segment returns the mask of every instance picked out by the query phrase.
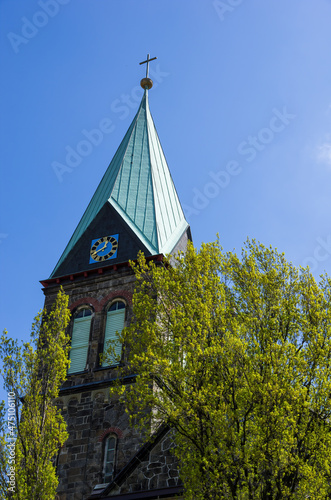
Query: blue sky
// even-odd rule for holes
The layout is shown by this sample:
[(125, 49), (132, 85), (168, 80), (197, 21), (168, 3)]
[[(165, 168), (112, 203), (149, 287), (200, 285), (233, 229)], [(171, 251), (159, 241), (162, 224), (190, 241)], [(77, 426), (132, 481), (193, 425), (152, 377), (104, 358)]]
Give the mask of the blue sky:
[[(1, 327), (8, 329), (11, 336), (27, 339), (34, 314), (44, 305), (39, 280), (48, 278), (55, 266), (137, 110), (142, 94), (139, 83), (146, 70), (137, 64), (148, 54), (159, 58), (150, 65), (155, 84), (150, 93), (150, 108), (182, 203), (190, 223), (195, 244), (214, 240), (218, 232), (224, 249), (239, 251), (248, 236), (278, 248), (296, 265), (310, 264), (316, 277), (325, 271), (331, 274), (331, 99), (330, 30), (331, 0), (180, 0), (0, 0), (1, 114), (1, 216), (0, 220), (1, 286)], [(90, 133), (94, 129), (104, 130), (92, 144)], [(81, 145), (84, 140), (91, 140), (88, 149)]]

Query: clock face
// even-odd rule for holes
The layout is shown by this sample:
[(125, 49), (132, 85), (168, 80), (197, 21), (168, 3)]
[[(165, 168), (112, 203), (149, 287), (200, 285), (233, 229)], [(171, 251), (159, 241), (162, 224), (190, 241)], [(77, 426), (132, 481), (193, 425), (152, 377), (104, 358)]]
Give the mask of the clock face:
[(117, 258), (118, 240), (118, 234), (115, 235), (102, 237), (94, 240), (92, 240), (90, 252), (90, 259), (89, 263), (91, 264), (97, 262), (102, 262), (107, 260)]

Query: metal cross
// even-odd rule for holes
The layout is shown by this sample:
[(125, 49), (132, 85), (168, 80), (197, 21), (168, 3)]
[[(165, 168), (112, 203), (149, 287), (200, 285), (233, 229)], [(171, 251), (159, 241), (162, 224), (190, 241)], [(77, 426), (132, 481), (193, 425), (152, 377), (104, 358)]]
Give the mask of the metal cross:
[(149, 62), (154, 60), (158, 58), (156, 57), (150, 59), (150, 53), (149, 55), (148, 53), (147, 58), (145, 61), (138, 63), (141, 65), (145, 63), (147, 63), (146, 70), (146, 78), (148, 78), (149, 66)]

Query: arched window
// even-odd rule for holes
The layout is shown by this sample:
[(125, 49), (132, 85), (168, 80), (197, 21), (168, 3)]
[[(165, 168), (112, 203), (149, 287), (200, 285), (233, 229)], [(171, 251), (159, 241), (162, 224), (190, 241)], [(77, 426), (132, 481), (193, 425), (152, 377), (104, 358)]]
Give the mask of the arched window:
[(70, 366), (68, 370), (68, 374), (84, 371), (86, 367), (88, 351), (92, 311), (88, 308), (78, 310), (74, 317), (71, 343), (70, 358)]
[(104, 460), (103, 477), (104, 483), (109, 483), (113, 479), (115, 467), (116, 444), (116, 437), (113, 435), (109, 435), (105, 441), (104, 456)]
[(116, 332), (121, 333), (124, 326), (125, 314), (125, 304), (121, 301), (117, 301), (112, 304), (107, 313), (107, 318), (106, 323), (104, 345), (104, 352), (105, 354), (110, 342), (114, 348), (115, 352), (115, 356), (108, 356), (107, 360), (103, 360), (102, 366), (108, 366), (118, 363), (116, 356), (120, 356), (122, 347), (120, 342), (118, 342)]

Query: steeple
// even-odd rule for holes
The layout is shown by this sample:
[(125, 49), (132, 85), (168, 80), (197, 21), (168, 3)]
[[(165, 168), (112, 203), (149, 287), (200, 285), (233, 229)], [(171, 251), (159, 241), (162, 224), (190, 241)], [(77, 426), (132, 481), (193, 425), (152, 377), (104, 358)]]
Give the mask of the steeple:
[[(148, 76), (148, 65), (151, 60), (148, 55), (146, 76), (141, 82), (144, 92), (138, 111), (123, 139), (50, 278), (43, 281), (46, 308), (50, 309), (61, 285), (69, 298), (69, 307), (72, 314), (69, 328), (70, 342), (70, 365), (67, 378), (56, 400), (68, 424), (69, 439), (61, 450), (57, 463), (59, 480), (58, 495), (61, 499), (75, 498), (82, 500), (101, 498), (173, 498), (182, 493), (176, 458), (171, 453), (172, 441), (166, 426), (159, 428), (150, 442), (144, 444), (144, 435), (130, 423), (125, 404), (116, 397), (110, 397), (109, 388), (117, 376), (118, 361), (126, 363), (125, 350), (119, 342), (116, 334), (129, 324), (133, 315), (132, 305), (136, 279), (128, 260), (135, 260), (139, 251), (143, 251), (148, 260), (162, 261), (162, 254), (185, 250), (190, 231), (178, 198), (149, 108), (148, 93), (154, 83)], [(119, 358), (111, 357), (100, 359), (109, 347), (110, 342)], [(129, 373), (118, 382), (129, 385), (135, 382), (135, 375)], [(158, 462), (167, 465), (156, 468)]]
[[(112, 160), (69, 242), (50, 277), (52, 278), (75, 272), (88, 270), (90, 266), (100, 266), (100, 262), (94, 263), (89, 254), (90, 248), (85, 251), (82, 246), (90, 245), (91, 241), (97, 241), (112, 231), (118, 236), (118, 252), (112, 254), (112, 263), (121, 262), (121, 231), (123, 227), (115, 224), (105, 225), (105, 218), (115, 219), (118, 215), (128, 231), (135, 237), (136, 245), (132, 251), (135, 255), (122, 254), (122, 258), (135, 259), (137, 250), (141, 249), (148, 255), (153, 255), (171, 253), (183, 235), (189, 230), (162, 148), (149, 108), (148, 95), (151, 80), (146, 76), (141, 83), (145, 88), (139, 109)], [(81, 259), (79, 265), (74, 255), (86, 252), (86, 259)], [(102, 246), (96, 250), (103, 256)], [(109, 264), (105, 258), (101, 265)], [(148, 54), (147, 65), (151, 61)], [(75, 263), (72, 270), (70, 262)]]

